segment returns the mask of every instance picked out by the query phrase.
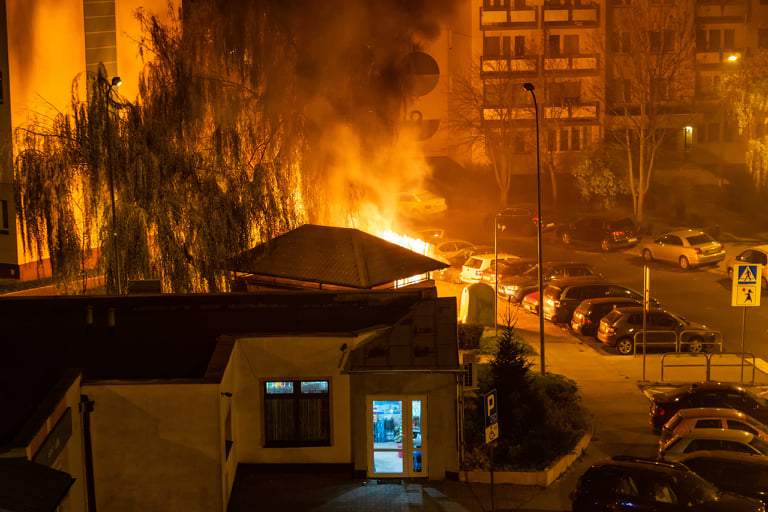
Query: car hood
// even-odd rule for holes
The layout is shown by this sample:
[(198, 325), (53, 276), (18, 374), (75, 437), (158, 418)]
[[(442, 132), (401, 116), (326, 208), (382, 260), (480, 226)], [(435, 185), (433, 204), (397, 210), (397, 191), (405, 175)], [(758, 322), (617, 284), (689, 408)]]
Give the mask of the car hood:
[(514, 285), (537, 284), (539, 279), (534, 279), (517, 275), (519, 276), (512, 276), (503, 278), (499, 280), (501, 284), (508, 285)]

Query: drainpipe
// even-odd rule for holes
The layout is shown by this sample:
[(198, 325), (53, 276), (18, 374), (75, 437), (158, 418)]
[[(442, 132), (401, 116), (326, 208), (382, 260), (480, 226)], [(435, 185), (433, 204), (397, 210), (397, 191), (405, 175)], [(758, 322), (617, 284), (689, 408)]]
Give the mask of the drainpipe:
[(79, 410), (82, 416), (83, 436), (85, 467), (86, 499), (86, 509), (90, 512), (96, 512), (96, 506), (94, 480), (92, 446), (92, 442), (90, 424), (90, 414), (93, 410), (94, 402), (89, 400), (87, 395), (81, 395), (79, 406)]

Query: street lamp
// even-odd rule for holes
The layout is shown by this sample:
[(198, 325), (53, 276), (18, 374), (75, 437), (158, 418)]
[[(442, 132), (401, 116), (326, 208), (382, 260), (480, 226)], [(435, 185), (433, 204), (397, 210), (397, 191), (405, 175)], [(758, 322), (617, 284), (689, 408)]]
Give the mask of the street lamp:
[(538, 283), (539, 303), (538, 312), (539, 316), (540, 344), (541, 375), (545, 375), (545, 359), (544, 326), (543, 307), (544, 303), (543, 290), (543, 272), (542, 249), (542, 231), (541, 190), (540, 156), (539, 135), (539, 118), (538, 107), (534, 90), (534, 85), (531, 83), (524, 83), (523, 85), (526, 91), (530, 93), (533, 100), (535, 113), (536, 135), (536, 161), (537, 183), (537, 242), (538, 264)]
[(121, 277), (118, 238), (116, 219), (115, 192), (114, 187), (112, 155), (112, 146), (110, 126), (110, 97), (113, 87), (117, 87), (121, 85), (121, 79), (118, 77), (113, 77), (107, 89), (105, 96), (105, 109), (106, 119), (105, 124), (107, 139), (108, 172), (111, 201), (112, 227), (113, 243), (114, 263), (118, 294), (122, 294)]

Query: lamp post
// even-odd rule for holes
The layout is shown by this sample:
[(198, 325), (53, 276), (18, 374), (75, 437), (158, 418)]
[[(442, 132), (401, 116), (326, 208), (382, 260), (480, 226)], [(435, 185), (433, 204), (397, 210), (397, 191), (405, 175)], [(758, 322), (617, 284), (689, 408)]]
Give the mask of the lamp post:
[(528, 82), (523, 84), (525, 90), (529, 92), (533, 100), (535, 113), (536, 135), (536, 163), (537, 185), (537, 244), (538, 266), (538, 282), (539, 304), (538, 308), (540, 336), (540, 348), (541, 374), (545, 375), (545, 354), (544, 331), (543, 302), (544, 302), (543, 291), (543, 272), (542, 249), (542, 235), (541, 188), (540, 157), (539, 134), (539, 118), (538, 107), (534, 90), (534, 85)]
[(112, 155), (112, 146), (110, 124), (110, 97), (113, 87), (121, 86), (121, 81), (119, 77), (113, 77), (107, 89), (105, 96), (105, 109), (106, 119), (105, 124), (107, 139), (108, 172), (111, 202), (112, 226), (114, 263), (117, 286), (117, 293), (122, 295), (121, 277), (118, 238), (116, 219), (115, 192), (114, 187)]

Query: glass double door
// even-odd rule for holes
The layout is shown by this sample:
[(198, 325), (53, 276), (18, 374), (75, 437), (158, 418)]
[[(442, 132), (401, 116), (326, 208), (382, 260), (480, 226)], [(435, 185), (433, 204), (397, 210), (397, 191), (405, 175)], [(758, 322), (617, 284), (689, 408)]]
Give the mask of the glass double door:
[(424, 397), (412, 397), (395, 396), (369, 399), (369, 466), (368, 473), (370, 477), (401, 476), (427, 476), (426, 467), (426, 432), (425, 411), (426, 401)]

